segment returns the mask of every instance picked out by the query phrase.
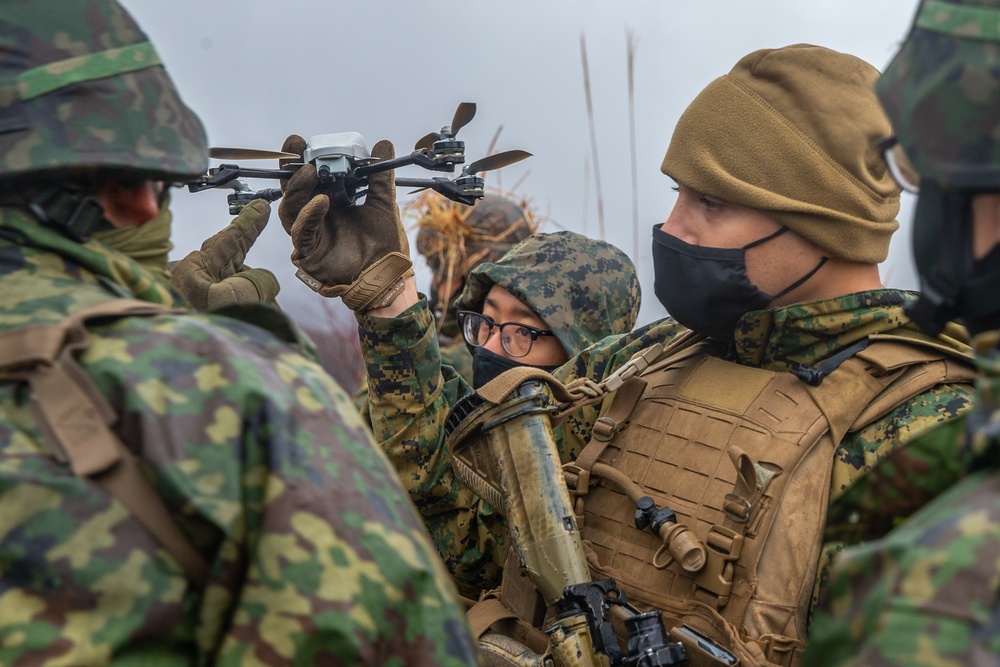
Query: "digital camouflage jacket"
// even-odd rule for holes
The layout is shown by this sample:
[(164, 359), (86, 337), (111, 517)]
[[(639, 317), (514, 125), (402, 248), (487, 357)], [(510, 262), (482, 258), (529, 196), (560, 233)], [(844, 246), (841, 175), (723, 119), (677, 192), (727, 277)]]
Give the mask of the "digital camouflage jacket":
[[(271, 665), (310, 664), (381, 665), (472, 665), (477, 658), (455, 592), (385, 456), (374, 445), (342, 389), (296, 346), (259, 327), (227, 316), (190, 313), (118, 318), (90, 327), (90, 344), (79, 357), (80, 363), (119, 415), (113, 430), (142, 461), (157, 492), (210, 567), (205, 587), (189, 586), (183, 572), (127, 509), (91, 480), (79, 477), (54, 458), (31, 410), (30, 393), (21, 381), (0, 383), (0, 664), (44, 664)], [(171, 288), (128, 258), (97, 242), (76, 244), (14, 209), (0, 209), (0, 331), (40, 323), (56, 323), (80, 308), (120, 296), (171, 306), (185, 305)]]
[[(450, 338), (439, 335), (438, 340), (441, 364), (450, 367), (469, 384), (471, 385), (473, 377), (473, 356), (464, 340), (461, 336)], [(370, 421), (368, 414), (369, 407), (368, 402), (368, 392), (367, 377), (364, 377), (354, 397), (354, 405), (366, 421)]]
[[(497, 586), (505, 556), (506, 526), (495, 513), (455, 479), (444, 441), (443, 424), (449, 410), (470, 387), (453, 375), (440, 373), (430, 316), (421, 305), (394, 319), (365, 319), (362, 326), (362, 349), (369, 367), (381, 365), (381, 374), (368, 382), (377, 387), (378, 409), (372, 408), (373, 433), (393, 461), (464, 595), (476, 598), (481, 590)], [(797, 365), (814, 365), (866, 337), (911, 326), (903, 308), (914, 296), (898, 290), (878, 290), (746, 314), (739, 322), (734, 345), (725, 355), (740, 364), (784, 372)], [(937, 424), (953, 419), (968, 407), (971, 390), (968, 386), (942, 386), (906, 403), (864, 429), (847, 435), (837, 450), (831, 483), (831, 500), (835, 500), (879, 460)], [(667, 343), (686, 329), (668, 317), (621, 336), (604, 339), (572, 359), (553, 374), (565, 383), (582, 376), (601, 381), (625, 363), (634, 353), (657, 343)], [(574, 413), (554, 432), (564, 462), (576, 458), (583, 447), (603, 406), (597, 404)], [(832, 554), (840, 545), (830, 541), (824, 551)]]
[(442, 363), (450, 366), (455, 369), (457, 373), (467, 380), (471, 380), (473, 371), (473, 357), (463, 339), (454, 339), (445, 346), (441, 348), (441, 353)]
[(965, 417), (939, 427), (881, 463), (872, 474), (880, 480), (893, 478), (901, 480), (884, 491), (886, 509), (879, 510), (871, 483), (857, 492), (857, 523), (871, 519), (888, 526), (890, 513), (906, 516), (935, 496), (927, 505), (882, 538), (842, 552), (834, 563), (827, 592), (815, 612), (805, 664), (827, 667), (934, 665), (993, 666), (1000, 660), (1000, 410), (1000, 336), (994, 333), (978, 336), (975, 342), (979, 372), (973, 410)]

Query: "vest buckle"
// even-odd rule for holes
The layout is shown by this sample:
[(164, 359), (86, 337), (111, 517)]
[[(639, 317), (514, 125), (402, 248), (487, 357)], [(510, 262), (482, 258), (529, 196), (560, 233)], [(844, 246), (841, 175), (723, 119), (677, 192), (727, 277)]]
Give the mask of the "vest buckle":
[(636, 353), (615, 372), (602, 382), (607, 392), (614, 392), (622, 386), (625, 381), (644, 372), (663, 352), (663, 345), (658, 342), (649, 347)]
[(705, 544), (707, 555), (707, 562), (695, 580), (696, 585), (712, 593), (717, 596), (716, 607), (721, 608), (728, 603), (733, 583), (734, 569), (734, 562), (740, 557), (744, 540), (744, 535), (723, 526), (713, 525), (709, 531)]
[(585, 469), (573, 462), (562, 465), (563, 474), (566, 481), (568, 491), (574, 496), (581, 496), (586, 495), (589, 490), (590, 470)]
[(619, 424), (614, 420), (606, 416), (602, 416), (596, 420), (592, 430), (592, 438), (600, 442), (608, 442), (623, 428), (623, 424)]
[(736, 494), (727, 493), (723, 505), (723, 512), (728, 519), (736, 523), (744, 523), (748, 520), (752, 507), (751, 503), (745, 498)]

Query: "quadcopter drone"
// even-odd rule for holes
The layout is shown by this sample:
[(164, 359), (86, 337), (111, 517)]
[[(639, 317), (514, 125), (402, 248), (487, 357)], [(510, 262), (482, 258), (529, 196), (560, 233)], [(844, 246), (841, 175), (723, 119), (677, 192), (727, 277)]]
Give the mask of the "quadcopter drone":
[[(221, 187), (235, 190), (228, 197), (230, 214), (238, 214), (246, 204), (255, 199), (276, 200), (283, 194), (280, 189), (270, 188), (254, 192), (245, 182), (245, 178), (285, 179), (290, 177), (299, 169), (311, 164), (316, 170), (321, 186), (328, 194), (334, 207), (348, 207), (357, 205), (367, 192), (368, 178), (374, 174), (414, 164), (427, 170), (453, 173), (457, 165), (465, 164), (465, 143), (455, 138), (458, 131), (472, 120), (476, 112), (476, 104), (466, 102), (459, 104), (450, 125), (442, 127), (440, 132), (431, 132), (416, 142), (413, 153), (380, 162), (370, 156), (363, 137), (355, 132), (315, 135), (309, 139), (302, 156), (293, 153), (236, 148), (209, 148), (209, 156), (221, 160), (283, 159), (295, 161), (285, 163), (278, 169), (262, 169), (246, 168), (236, 164), (223, 164), (209, 169), (206, 175), (188, 183), (189, 192), (194, 192)], [(476, 174), (508, 166), (532, 155), (523, 150), (510, 150), (484, 157), (463, 167), (459, 176), (453, 180), (444, 177), (422, 178), (396, 178), (395, 183), (399, 186), (433, 190), (454, 201), (471, 205), (484, 196), (484, 179)]]

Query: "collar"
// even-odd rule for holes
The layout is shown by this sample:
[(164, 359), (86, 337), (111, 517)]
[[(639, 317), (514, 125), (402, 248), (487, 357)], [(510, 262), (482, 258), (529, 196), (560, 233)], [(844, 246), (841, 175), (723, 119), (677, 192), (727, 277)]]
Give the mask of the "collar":
[(801, 364), (813, 365), (874, 334), (905, 326), (914, 326), (904, 311), (904, 305), (917, 299), (914, 293), (893, 289), (882, 289), (856, 293), (830, 299), (818, 300), (747, 313), (738, 321), (734, 345), (729, 355), (740, 364), (773, 370), (784, 371)]
[[(188, 307), (183, 298), (168, 282), (121, 253), (99, 242), (78, 243), (39, 223), (25, 211), (13, 208), (0, 208), (0, 245), (16, 246), (18, 256), (14, 266), (0, 260), (0, 276), (20, 271), (27, 266), (30, 277), (45, 276), (59, 277), (64, 281), (68, 275), (78, 281), (100, 284), (116, 296), (129, 297), (173, 307)], [(52, 255), (58, 255), (61, 260), (53, 262)]]

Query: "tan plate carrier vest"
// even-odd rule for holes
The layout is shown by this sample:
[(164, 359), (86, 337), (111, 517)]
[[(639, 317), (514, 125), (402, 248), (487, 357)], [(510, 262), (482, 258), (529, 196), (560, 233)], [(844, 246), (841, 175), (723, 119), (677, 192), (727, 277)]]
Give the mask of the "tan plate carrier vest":
[[(867, 348), (847, 359), (814, 387), (791, 373), (750, 368), (707, 355), (701, 343), (671, 353), (622, 385), (595, 426), (592, 438), (577, 460), (564, 466), (593, 579), (613, 578), (636, 607), (661, 609), (667, 631), (684, 624), (731, 651), (743, 666), (798, 665), (802, 654), (829, 498), (834, 452), (844, 436), (882, 418), (898, 406), (942, 383), (971, 383), (975, 372), (959, 353), (930, 338), (908, 333), (875, 337)], [(666, 554), (661, 537), (635, 527), (636, 499), (650, 495), (658, 508), (666, 506), (702, 541), (708, 555), (704, 566), (696, 573), (686, 572)], [(540, 621), (538, 599), (526, 578), (508, 561), (500, 597), (504, 608), (537, 625)], [(686, 644), (688, 665), (727, 665)], [(523, 626), (513, 635), (539, 651), (544, 645)], [(482, 616), (473, 625), (481, 631), (492, 625)]]

